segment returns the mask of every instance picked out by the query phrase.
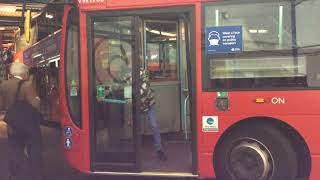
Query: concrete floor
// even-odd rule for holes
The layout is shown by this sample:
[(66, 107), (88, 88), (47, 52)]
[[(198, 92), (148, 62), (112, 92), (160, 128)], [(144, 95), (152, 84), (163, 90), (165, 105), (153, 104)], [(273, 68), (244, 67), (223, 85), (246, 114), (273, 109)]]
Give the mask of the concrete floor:
[[(159, 180), (170, 179), (168, 178), (142, 177), (136, 177), (114, 176), (90, 176), (76, 171), (70, 168), (67, 164), (64, 158), (62, 150), (59, 139), (60, 134), (60, 130), (56, 128), (51, 128), (43, 126), (41, 128), (43, 139), (43, 150), (44, 166), (44, 170), (45, 180), (121, 180), (143, 179), (150, 180)], [(8, 152), (7, 143), (6, 124), (2, 121), (0, 121), (0, 180), (8, 180), (7, 173), (8, 175)], [(182, 179), (181, 177), (177, 179)]]

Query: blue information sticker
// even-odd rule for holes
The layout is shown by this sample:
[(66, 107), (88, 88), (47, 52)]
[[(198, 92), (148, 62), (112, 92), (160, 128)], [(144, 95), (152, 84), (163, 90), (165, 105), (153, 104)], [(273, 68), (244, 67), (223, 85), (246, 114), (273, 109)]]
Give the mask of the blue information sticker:
[(212, 118), (208, 118), (207, 120), (207, 124), (212, 125), (214, 123), (214, 119)]
[(70, 138), (66, 138), (64, 143), (64, 147), (67, 149), (71, 149), (72, 147), (72, 140)]
[(207, 27), (206, 30), (206, 51), (208, 54), (217, 53), (233, 53), (242, 52), (243, 50), (243, 39), (242, 26), (218, 26), (216, 27)]
[(66, 137), (69, 138), (72, 136), (72, 128), (68, 126), (64, 128), (64, 132)]

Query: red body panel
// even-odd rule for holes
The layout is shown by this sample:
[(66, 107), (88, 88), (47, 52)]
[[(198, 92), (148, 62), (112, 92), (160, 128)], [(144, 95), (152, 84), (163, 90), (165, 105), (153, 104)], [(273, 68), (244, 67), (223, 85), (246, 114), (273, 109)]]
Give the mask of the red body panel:
[[(83, 118), (83, 129), (79, 129), (72, 121), (69, 113), (67, 104), (66, 99), (65, 74), (64, 64), (65, 64), (64, 60), (65, 50), (66, 26), (67, 16), (64, 16), (63, 20), (63, 24), (61, 38), (61, 59), (60, 80), (60, 85), (59, 83), (60, 91), (60, 97), (61, 101), (60, 105), (61, 109), (61, 125), (63, 130), (67, 126), (72, 127), (73, 131), (72, 140), (73, 144), (73, 148), (69, 150), (65, 150), (64, 152), (67, 160), (71, 166), (84, 172), (90, 172), (90, 163), (89, 159), (90, 153), (88, 125), (88, 117), (86, 117), (87, 111), (83, 109), (87, 106), (85, 105), (82, 106), (83, 110), (82, 114)], [(81, 82), (83, 91), (81, 95), (84, 102), (86, 101), (88, 92), (85, 92), (88, 86), (85, 82)], [(85, 70), (82, 70), (82, 77), (87, 75), (87, 68), (83, 68), (85, 64), (84, 62), (81, 67)], [(64, 10), (64, 14), (68, 14), (71, 8), (70, 6), (66, 6)], [(60, 138), (63, 145), (66, 138), (64, 133)], [(86, 56), (85, 51), (81, 53), (82, 58)], [(83, 28), (80, 33), (86, 30)]]
[[(256, 92), (252, 91), (242, 92), (229, 92), (228, 95), (230, 102), (230, 111), (226, 112), (216, 112), (214, 106), (216, 93), (203, 93), (202, 100), (202, 111), (200, 114), (204, 116), (218, 116), (219, 120), (219, 133), (203, 133), (201, 127), (202, 126), (201, 117), (197, 120), (199, 127), (198, 140), (200, 159), (199, 157), (200, 175), (208, 177), (212, 176), (211, 171), (212, 167), (213, 153), (216, 144), (221, 136), (229, 127), (238, 122), (247, 118), (252, 117), (262, 116), (275, 118), (288, 124), (300, 133), (306, 142), (313, 158), (320, 154), (320, 148), (316, 140), (320, 139), (319, 126), (320, 113), (318, 109), (320, 106), (320, 102), (314, 97), (320, 97), (320, 91), (304, 90), (306, 91), (262, 91)], [(273, 104), (271, 100), (274, 97), (280, 97), (285, 99), (284, 104)], [(256, 98), (266, 98), (266, 103), (256, 103)], [(312, 175), (319, 177), (319, 176), (313, 168)], [(318, 168), (318, 166), (311, 166), (314, 168)], [(210, 159), (210, 163), (208, 165), (208, 159)], [(313, 163), (316, 163), (317, 159), (315, 159)]]
[(84, 3), (78, 4), (78, 6), (81, 10), (86, 11), (94, 11), (109, 10), (130, 9), (136, 9), (150, 7), (156, 7), (171, 6), (188, 5), (193, 4), (198, 1), (201, 1), (199, 0), (147, 0), (149, 1), (141, 0), (104, 0), (107, 2), (97, 3)]
[[(201, 128), (202, 124), (201, 125), (202, 113), (202, 105), (203, 103), (201, 102), (202, 98), (202, 70), (201, 61), (202, 57), (201, 40), (201, 3), (197, 3), (195, 8), (196, 22), (196, 75), (196, 111), (197, 132), (201, 132)], [(200, 176), (205, 176), (209, 177), (214, 176), (214, 172), (212, 170), (207, 173), (204, 171), (208, 165), (208, 163), (204, 164), (205, 161), (209, 161), (211, 160), (202, 154), (201, 155), (202, 150), (201, 141), (202, 137), (200, 133), (197, 133), (197, 144), (198, 150), (197, 148), (198, 156), (197, 154), (198, 160), (198, 172)]]
[[(83, 129), (80, 130), (73, 124), (68, 113), (65, 95), (64, 72), (64, 68), (61, 68), (60, 92), (62, 116), (61, 123), (63, 127), (70, 126), (74, 128), (74, 148), (71, 150), (65, 150), (65, 154), (71, 166), (85, 172), (90, 172), (90, 147), (89, 138), (90, 134), (89, 130), (88, 83), (87, 49), (86, 16), (86, 11), (94, 11), (124, 9), (134, 9), (156, 7), (191, 5), (195, 6), (196, 24), (196, 70), (195, 74), (196, 78), (196, 101), (194, 104), (196, 105), (197, 139), (197, 143), (198, 173), (200, 177), (215, 177), (213, 163), (213, 152), (217, 142), (223, 133), (231, 126), (236, 123), (249, 117), (264, 116), (273, 118), (286, 123), (297, 131), (304, 139), (310, 150), (312, 158), (312, 168), (310, 180), (316, 180), (320, 179), (320, 147), (318, 141), (320, 139), (319, 126), (320, 110), (319, 112), (320, 102), (320, 91), (312, 90), (290, 91), (256, 91), (228, 92), (228, 97), (230, 101), (230, 111), (224, 112), (216, 112), (215, 105), (216, 92), (202, 92), (202, 73), (201, 20), (201, 6), (204, 1), (196, 0), (151, 0), (147, 1), (141, 0), (108, 0), (105, 6), (95, 4), (93, 5), (80, 5), (80, 20), (81, 64), (81, 79)], [(219, 132), (202, 132), (202, 116), (218, 116), (219, 120)], [(62, 31), (61, 58), (61, 67), (64, 67), (64, 41), (66, 28), (65, 25)], [(273, 104), (271, 98), (279, 98), (284, 99), (284, 103), (281, 102)], [(266, 103), (256, 103), (256, 98), (264, 98)], [(65, 9), (65, 14), (70, 8), (68, 5)], [(64, 26), (66, 20), (66, 15), (64, 18)], [(65, 137), (61, 137), (63, 142)]]

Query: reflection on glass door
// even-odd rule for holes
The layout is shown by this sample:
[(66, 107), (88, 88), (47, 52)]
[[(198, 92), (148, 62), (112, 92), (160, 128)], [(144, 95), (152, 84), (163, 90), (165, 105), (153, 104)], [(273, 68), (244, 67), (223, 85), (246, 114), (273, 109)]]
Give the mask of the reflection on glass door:
[(94, 38), (93, 42), (94, 50), (94, 67), (93, 78), (95, 85), (96, 96), (94, 102), (94, 142), (95, 146), (94, 151), (95, 162), (112, 163), (135, 163), (135, 140), (133, 130), (135, 126), (133, 122), (132, 95), (132, 69), (134, 40), (133, 23), (133, 18), (129, 17), (123, 17), (119, 18), (106, 18), (93, 22), (94, 34)]
[(145, 49), (146, 53), (145, 59), (146, 63), (146, 68), (150, 74), (150, 79), (156, 81), (173, 81), (177, 80), (178, 68), (177, 63), (178, 65), (177, 48), (177, 25), (175, 21), (145, 21), (145, 31), (146, 45)]

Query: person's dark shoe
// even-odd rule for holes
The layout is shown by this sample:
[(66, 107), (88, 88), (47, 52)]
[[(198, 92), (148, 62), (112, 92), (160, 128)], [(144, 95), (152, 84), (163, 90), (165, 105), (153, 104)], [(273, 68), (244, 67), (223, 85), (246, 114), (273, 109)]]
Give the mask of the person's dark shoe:
[(161, 150), (159, 150), (158, 152), (157, 150), (157, 155), (159, 160), (163, 161), (167, 161), (167, 157), (165, 153)]

